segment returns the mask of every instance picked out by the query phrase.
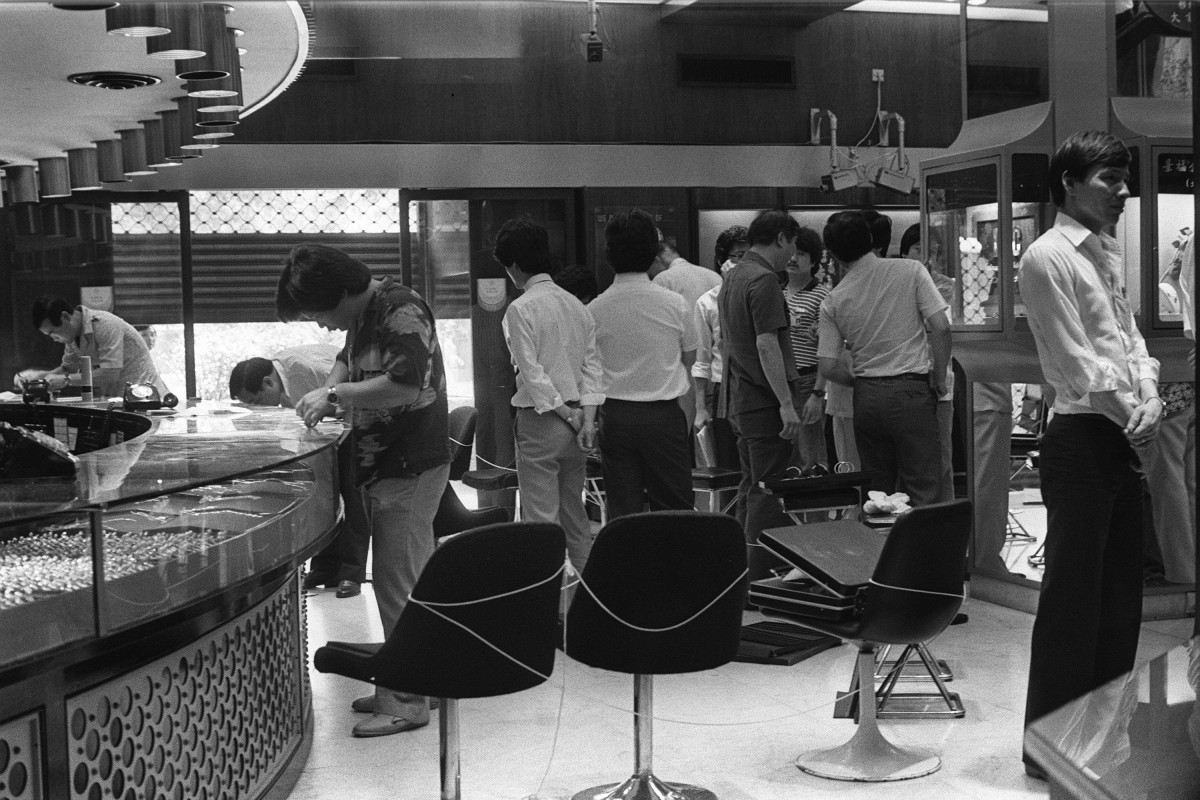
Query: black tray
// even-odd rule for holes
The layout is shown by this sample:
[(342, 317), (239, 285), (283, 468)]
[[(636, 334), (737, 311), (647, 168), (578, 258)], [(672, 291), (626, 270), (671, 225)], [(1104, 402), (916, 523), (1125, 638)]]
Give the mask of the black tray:
[(851, 596), (870, 579), (887, 536), (856, 521), (846, 520), (830, 521), (767, 529), (762, 532), (759, 543), (772, 553), (805, 573), (834, 595)]

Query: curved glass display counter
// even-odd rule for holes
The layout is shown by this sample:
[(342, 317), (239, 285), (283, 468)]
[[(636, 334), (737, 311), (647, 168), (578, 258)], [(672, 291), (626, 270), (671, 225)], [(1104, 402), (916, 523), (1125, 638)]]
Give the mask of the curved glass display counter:
[(31, 478), (3, 482), (0, 487), (0, 651), (0, 749), (25, 771), (22, 780), (0, 774), (13, 800), (46, 797), (217, 797), (234, 785), (242, 798), (268, 793), (303, 741), (308, 709), (303, 608), (298, 567), (327, 541), (337, 519), (336, 447), (342, 428), (332, 421), (310, 431), (289, 409), (193, 409), (153, 417), (64, 404), (34, 407), (0, 404), (0, 420), (42, 430), (78, 452), (75, 478)]

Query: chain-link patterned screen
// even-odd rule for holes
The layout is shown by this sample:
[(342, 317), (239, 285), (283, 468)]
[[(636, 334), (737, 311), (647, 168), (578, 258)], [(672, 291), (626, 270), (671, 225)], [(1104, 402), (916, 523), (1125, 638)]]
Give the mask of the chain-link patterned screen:
[(212, 192), (195, 191), (190, 194), (192, 230), (194, 234), (278, 234), (299, 233), (306, 234), (401, 233), (399, 190), (351, 190), (303, 190)]

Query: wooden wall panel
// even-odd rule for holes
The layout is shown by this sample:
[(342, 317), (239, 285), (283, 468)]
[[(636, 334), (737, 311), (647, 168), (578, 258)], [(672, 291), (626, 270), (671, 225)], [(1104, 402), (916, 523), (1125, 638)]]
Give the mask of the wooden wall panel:
[[(303, 76), (284, 95), (245, 120), (237, 133), (239, 142), (557, 142), (751, 144), (802, 144), (809, 140), (809, 107), (830, 108), (840, 119), (840, 143), (853, 144), (865, 133), (877, 104), (869, 69), (885, 69), (884, 108), (902, 113), (908, 124), (908, 146), (945, 147), (953, 141), (961, 125), (957, 24), (956, 17), (842, 12), (800, 28), (772, 25), (767, 17), (762, 27), (661, 23), (655, 6), (615, 4), (604, 5), (602, 36), (609, 47), (601, 64), (586, 63), (575, 39), (586, 27), (586, 16), (576, 4), (524, 2), (480, 5), (478, 14), (521, 14), (519, 58), (411, 58), (358, 60), (356, 80), (326, 80)], [(798, 81), (794, 89), (677, 87), (675, 58), (678, 53), (794, 56)]]

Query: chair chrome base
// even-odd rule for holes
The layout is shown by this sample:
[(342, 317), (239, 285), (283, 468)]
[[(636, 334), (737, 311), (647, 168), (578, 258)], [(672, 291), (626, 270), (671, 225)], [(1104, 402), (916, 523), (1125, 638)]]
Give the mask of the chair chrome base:
[[(939, 757), (926, 751), (909, 751), (898, 748), (885, 738), (875, 728), (874, 735), (861, 736), (857, 734), (843, 745), (832, 749), (808, 751), (797, 757), (796, 766), (802, 771), (815, 776), (834, 780), (868, 782), (882, 782), (906, 780), (931, 774), (941, 768), (942, 763)], [(868, 730), (860, 726), (859, 732)]]
[(665, 783), (652, 774), (635, 774), (622, 784), (609, 784), (585, 789), (573, 795), (572, 800), (716, 800), (716, 795), (708, 789), (684, 784)]

